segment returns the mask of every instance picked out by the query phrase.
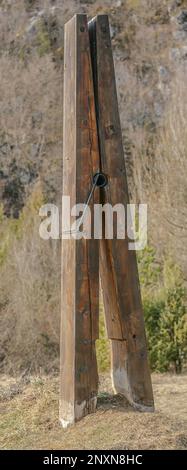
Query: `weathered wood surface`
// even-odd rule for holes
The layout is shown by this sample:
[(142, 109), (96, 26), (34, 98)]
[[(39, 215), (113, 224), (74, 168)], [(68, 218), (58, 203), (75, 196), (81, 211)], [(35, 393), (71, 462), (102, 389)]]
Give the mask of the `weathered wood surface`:
[[(60, 411), (60, 421), (64, 427), (73, 423), (88, 413), (95, 410), (98, 385), (98, 379), (95, 349), (95, 341), (98, 337), (99, 285), (99, 261), (98, 240), (77, 239), (62, 239), (62, 293), (61, 334)], [(64, 103), (63, 158), (63, 195), (70, 195), (71, 201), (71, 207), (76, 204), (85, 202), (92, 184), (93, 174), (99, 171), (99, 155), (91, 63), (87, 19), (86, 15), (76, 15), (65, 26)], [(93, 202), (98, 202), (99, 191), (96, 191), (91, 207), (93, 208)]]
[[(114, 388), (117, 392), (123, 393), (136, 408), (144, 410), (153, 410), (154, 406), (150, 373), (148, 364), (145, 332), (138, 273), (136, 257), (136, 252), (128, 250), (127, 236), (125, 240), (116, 239), (110, 240), (102, 239), (100, 245), (100, 269), (105, 311), (108, 336), (112, 341), (112, 372)], [(92, 46), (92, 62), (94, 70), (94, 81), (99, 139), (101, 170), (108, 176), (109, 184), (102, 192), (102, 198), (104, 203), (116, 204), (121, 203), (126, 207), (129, 202), (122, 138), (117, 98), (114, 68), (108, 19), (108, 15), (101, 15), (92, 20), (89, 24), (89, 29)]]

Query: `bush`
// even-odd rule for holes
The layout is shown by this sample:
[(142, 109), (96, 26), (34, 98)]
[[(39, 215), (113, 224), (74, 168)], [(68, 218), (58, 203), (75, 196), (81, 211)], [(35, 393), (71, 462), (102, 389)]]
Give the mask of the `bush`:
[(38, 228), (41, 220), (37, 211), (44, 201), (40, 187), (36, 185), (19, 218), (15, 221), (5, 218), (4, 223), (4, 238), (8, 240), (7, 247), (1, 267), (0, 289), (1, 311), (0, 333), (1, 338), (0, 347), (0, 366), (2, 371), (16, 374), (21, 370), (50, 372), (58, 370), (59, 356), (60, 303), (60, 244), (58, 240), (50, 240), (46, 242), (40, 238)]
[(37, 37), (38, 49), (37, 48), (39, 56), (41, 57), (46, 54), (50, 52), (50, 50), (51, 46), (48, 32), (46, 29), (42, 28), (43, 29), (39, 30)]
[(99, 328), (99, 338), (96, 342), (96, 349), (97, 355), (98, 369), (100, 372), (104, 372), (108, 370), (109, 370), (110, 364), (110, 352), (109, 341), (107, 338), (106, 330), (105, 326), (104, 313), (103, 302), (100, 306)]
[(143, 291), (144, 296), (146, 296), (146, 292), (150, 293), (150, 289), (155, 289), (155, 287), (158, 287), (160, 280), (161, 272), (161, 268), (159, 264), (157, 263), (156, 258), (156, 252), (154, 248), (149, 246), (147, 246), (144, 250), (137, 252), (138, 260), (139, 275), (141, 287)]
[[(146, 328), (148, 348), (149, 354), (149, 359), (150, 365), (152, 370), (156, 370), (158, 365), (158, 340), (160, 332), (160, 316), (161, 312), (164, 307), (164, 303), (163, 300), (158, 300), (154, 299), (156, 300), (146, 300), (144, 303), (144, 315)], [(159, 371), (159, 366), (158, 369)]]
[(173, 365), (176, 373), (181, 373), (184, 365), (187, 359), (187, 327), (186, 316), (185, 295), (185, 291), (183, 287), (179, 285), (173, 289), (169, 289), (167, 293), (164, 309), (160, 312), (160, 329), (157, 347), (157, 368), (161, 371), (166, 371)]
[(142, 287), (144, 312), (149, 354), (151, 369), (163, 372), (174, 368), (176, 373), (181, 373), (187, 359), (187, 325), (186, 294), (182, 274), (178, 266), (171, 261), (171, 259), (165, 260), (162, 270), (157, 268), (155, 257), (155, 251), (151, 248), (147, 248), (139, 257), (139, 263), (140, 279)]
[[(187, 361), (187, 328), (186, 295), (182, 273), (179, 267), (169, 258), (165, 259), (161, 266), (156, 259), (156, 250), (152, 247), (148, 246), (142, 251), (138, 253), (139, 274), (143, 301), (143, 305), (148, 347), (150, 367), (154, 371), (165, 372), (174, 369), (176, 373), (181, 373)], [(110, 359), (109, 342), (106, 337), (103, 305), (100, 306), (100, 338), (97, 342), (97, 351), (99, 370), (104, 371), (108, 370), (110, 365)]]

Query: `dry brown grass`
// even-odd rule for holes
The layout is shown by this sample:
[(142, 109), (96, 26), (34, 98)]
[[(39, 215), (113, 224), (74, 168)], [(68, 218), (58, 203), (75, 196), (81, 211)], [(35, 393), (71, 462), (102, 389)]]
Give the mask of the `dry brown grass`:
[(160, 375), (154, 374), (153, 381), (156, 409), (155, 413), (135, 413), (122, 397), (112, 395), (109, 376), (102, 376), (100, 380), (100, 389), (97, 413), (88, 416), (73, 427), (65, 431), (60, 426), (58, 422), (58, 379), (52, 378), (32, 377), (28, 380), (24, 379), (16, 380), (3, 376), (1, 382), (2, 401), (0, 410), (2, 415), (0, 445), (2, 449), (115, 449), (119, 450), (132, 449), (187, 449), (187, 385), (186, 376)]

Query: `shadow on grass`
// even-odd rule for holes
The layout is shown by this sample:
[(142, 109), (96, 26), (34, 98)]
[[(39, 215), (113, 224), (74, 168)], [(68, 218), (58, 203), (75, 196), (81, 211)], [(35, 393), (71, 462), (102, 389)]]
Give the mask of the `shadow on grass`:
[(132, 412), (134, 411), (132, 406), (128, 403), (127, 399), (122, 395), (118, 394), (111, 394), (106, 392), (102, 392), (98, 394), (97, 405), (97, 409), (104, 409), (106, 410), (111, 409), (115, 409), (119, 411), (123, 411)]

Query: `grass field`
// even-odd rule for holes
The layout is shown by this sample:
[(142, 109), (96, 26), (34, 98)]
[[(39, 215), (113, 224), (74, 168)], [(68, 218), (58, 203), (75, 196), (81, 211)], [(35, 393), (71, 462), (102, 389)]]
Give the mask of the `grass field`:
[(47, 377), (23, 377), (17, 380), (4, 376), (0, 379), (1, 401), (0, 409), (1, 417), (0, 448), (5, 449), (109, 449), (126, 450), (130, 449), (187, 449), (187, 375), (176, 376), (166, 374), (162, 375), (152, 374), (156, 409), (155, 413), (140, 413), (133, 410), (122, 396), (113, 396), (109, 375), (101, 375), (100, 380), (100, 387), (97, 413), (88, 416), (71, 428), (64, 430), (60, 427), (58, 420), (58, 379)]

